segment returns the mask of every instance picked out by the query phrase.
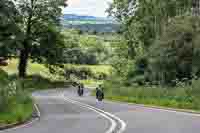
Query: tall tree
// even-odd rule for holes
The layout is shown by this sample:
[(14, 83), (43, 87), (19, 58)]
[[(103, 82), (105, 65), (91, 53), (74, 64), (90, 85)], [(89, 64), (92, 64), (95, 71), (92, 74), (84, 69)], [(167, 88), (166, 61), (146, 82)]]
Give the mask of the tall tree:
[(191, 10), (191, 1), (185, 0), (164, 0), (166, 1), (160, 0), (114, 0), (109, 9), (108, 10), (109, 13), (120, 21), (122, 25), (125, 37), (127, 40), (127, 42), (129, 50), (129, 56), (134, 57), (137, 48), (140, 47), (147, 50), (154, 40), (161, 35), (163, 30), (165, 29), (165, 25), (170, 19), (172, 17), (183, 14), (190, 10)]
[(19, 50), (20, 54), (20, 60), (18, 68), (19, 70), (19, 76), (23, 78), (24, 77), (26, 76), (26, 72), (27, 64), (29, 57), (31, 57), (36, 61), (52, 61), (49, 63), (53, 64), (56, 62), (57, 58), (61, 52), (61, 48), (58, 44), (62, 43), (60, 31), (59, 27), (60, 23), (60, 17), (62, 12), (62, 8), (63, 6), (67, 6), (66, 4), (66, 0), (16, 0), (15, 5), (16, 8), (18, 12), (21, 19), (21, 23), (18, 24), (18, 28), (19, 26), (23, 35), (23, 40), (21, 41), (21, 45)]

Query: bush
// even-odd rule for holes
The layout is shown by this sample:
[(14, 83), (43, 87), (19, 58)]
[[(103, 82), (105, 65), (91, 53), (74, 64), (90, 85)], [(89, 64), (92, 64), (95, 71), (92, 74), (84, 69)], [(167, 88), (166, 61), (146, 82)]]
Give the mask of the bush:
[(2, 70), (0, 68), (0, 86), (3, 85), (7, 84), (8, 82), (8, 74)]
[(68, 79), (70, 79), (70, 75), (73, 75), (81, 79), (88, 79), (88, 78), (93, 76), (93, 75), (92, 71), (88, 68), (84, 67), (68, 67), (66, 68), (65, 69), (65, 77)]
[(135, 71), (137, 75), (140, 75), (145, 73), (145, 72), (148, 68), (149, 63), (148, 58), (149, 57), (143, 56), (141, 57), (137, 57), (135, 63)]
[(20, 82), (18, 81), (12, 81), (14, 82), (10, 82), (7, 86), (2, 86), (0, 89), (0, 112), (3, 112), (8, 111), (13, 108), (14, 105), (15, 107), (15, 104), (26, 104), (32, 102), (32, 100), (29, 94), (24, 90), (23, 89)]
[(145, 85), (146, 80), (145, 82), (145, 76), (144, 75), (140, 75), (135, 77), (131, 80), (129, 80), (133, 82), (131, 83), (135, 83), (139, 85)]
[(108, 76), (106, 73), (100, 72), (93, 73), (95, 72), (92, 73), (92, 78), (98, 80), (105, 80)]
[(65, 69), (65, 73), (64, 75), (66, 79), (70, 79), (71, 76), (75, 76), (77, 78), (81, 80), (93, 79), (98, 80), (102, 80), (107, 78), (108, 76), (109, 75), (105, 72), (100, 72), (93, 67), (85, 66), (66, 66)]

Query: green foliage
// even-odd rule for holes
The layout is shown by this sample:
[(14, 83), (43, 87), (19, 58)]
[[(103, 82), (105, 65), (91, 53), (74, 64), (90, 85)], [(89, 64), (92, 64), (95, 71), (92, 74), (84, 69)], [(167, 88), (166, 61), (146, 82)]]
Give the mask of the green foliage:
[(140, 85), (141, 85), (141, 86), (146, 84), (146, 80), (144, 75), (139, 75), (135, 76), (133, 79), (129, 80), (131, 79), (128, 80), (129, 84), (131, 81), (133, 85), (133, 83)]
[[(54, 68), (56, 68), (56, 72), (54, 73), (50, 73), (49, 69), (43, 64), (39, 64), (29, 61), (29, 64), (27, 70), (28, 70), (27, 73), (28, 74), (26, 78), (22, 79), (20, 81), (24, 88), (25, 88), (30, 91), (32, 91), (36, 90), (60, 87), (67, 87), (70, 83), (70, 81), (66, 81), (66, 79), (62, 76), (59, 74), (64, 72), (63, 71), (63, 70), (57, 67)], [(16, 59), (11, 59), (9, 65), (7, 66), (2, 68), (4, 71), (8, 73), (9, 80), (18, 80), (17, 73), (17, 68), (18, 60)]]
[(122, 40), (124, 40), (119, 47), (115, 48), (115, 52), (113, 60), (113, 68), (115, 68), (115, 73), (110, 81), (106, 81), (105, 84), (108, 98), (112, 99), (144, 104), (190, 109), (200, 109), (200, 106), (198, 102), (200, 94), (197, 87), (199, 84), (199, 80), (193, 80), (199, 78), (199, 37), (200, 39), (199, 33), (200, 21), (199, 16), (195, 16), (194, 12), (191, 10), (195, 8), (193, 1), (183, 0), (114, 0), (108, 11), (111, 15), (118, 19), (121, 24), (121, 30), (124, 37)]
[(84, 64), (93, 65), (98, 64), (97, 57), (93, 54), (95, 53), (89, 53), (87, 50), (86, 52), (81, 49), (75, 49), (77, 50), (73, 50), (69, 52), (67, 50), (64, 56), (64, 63), (79, 64)]
[[(72, 78), (70, 77), (75, 77), (79, 79), (80, 80), (87, 80), (91, 79), (98, 80), (102, 80), (106, 79), (109, 75), (109, 71), (108, 68), (101, 66), (103, 67), (99, 66), (79, 66), (73, 65), (75, 66), (66, 65), (65, 68), (65, 77), (68, 79)], [(97, 70), (94, 69), (99, 69)]]
[(0, 79), (0, 85), (5, 85), (8, 81), (8, 74), (2, 70), (0, 68), (0, 77), (1, 81)]
[(16, 82), (14, 81), (12, 82), (11, 82), (6, 86), (2, 86), (0, 92), (1, 103), (0, 104), (0, 111), (7, 111), (11, 109), (13, 104), (17, 103), (21, 104), (25, 104), (26, 102), (30, 102), (31, 100), (30, 95), (29, 97), (28, 93), (23, 90), (21, 85), (20, 82), (16, 81)]
[(19, 41), (22, 39), (23, 39), (21, 34), (20, 31), (20, 27), (17, 26), (18, 22), (20, 22), (17, 10), (15, 7), (14, 3), (10, 0), (1, 0), (0, 7), (0, 21), (1, 19), (0, 27), (1, 31), (0, 32), (0, 56), (8, 56), (15, 51), (15, 48), (19, 45), (18, 42)]
[(112, 54), (110, 61), (111, 66), (115, 69), (112, 70), (116, 72), (115, 73), (122, 77), (126, 77), (128, 73), (129, 69), (129, 68), (133, 67), (134, 63), (133, 65), (132, 59), (131, 61), (128, 57), (128, 48), (126, 44), (126, 41), (122, 39), (123, 40), (119, 40), (119, 42), (113, 42), (111, 45), (113, 53)]
[(152, 70), (159, 78), (161, 80), (165, 83), (169, 83), (175, 80), (183, 81), (185, 79), (191, 79), (193, 75), (198, 76), (198, 71), (200, 70), (199, 61), (196, 59), (199, 59), (200, 55), (199, 51), (200, 51), (199, 47), (200, 31), (198, 27), (200, 26), (200, 21), (199, 17), (184, 16), (182, 17), (177, 17), (171, 20), (162, 36), (156, 41), (152, 49), (151, 55), (152, 55), (150, 66)]
[(111, 47), (110, 46), (110, 42), (106, 42), (104, 37), (102, 37), (99, 35), (89, 35), (85, 33), (86, 34), (79, 34), (79, 31), (73, 30), (65, 30), (63, 33), (64, 37), (65, 35), (65, 40), (66, 48), (64, 51), (64, 58), (63, 56), (64, 63), (79, 64), (97, 65), (98, 64), (105, 64), (111, 55), (112, 53), (112, 51), (110, 51)]
[(87, 78), (92, 76), (92, 71), (89, 69), (85, 67), (80, 68), (72, 67), (65, 67), (65, 77), (68, 79), (70, 79), (71, 76), (73, 76), (77, 77), (81, 79), (89, 79)]
[(128, 52), (128, 57), (132, 59), (139, 55), (143, 55), (143, 54), (148, 52), (149, 51), (149, 47), (153, 44), (155, 39), (162, 35), (163, 31), (165, 30), (165, 26), (170, 20), (172, 18), (178, 15), (187, 14), (190, 10), (192, 5), (191, 1), (185, 0), (165, 0), (167, 1), (159, 0), (114, 0), (109, 9), (108, 10), (108, 11), (112, 17), (113, 16), (121, 23), (121, 27), (122, 33), (126, 41), (127, 48)]
[(129, 71), (128, 72), (127, 78), (131, 78), (135, 76), (141, 75), (145, 75), (146, 71), (147, 71), (149, 66), (149, 62), (148, 57), (144, 56), (139, 57), (139, 56), (135, 58), (134, 66), (130, 67)]
[(18, 0), (15, 2), (11, 0), (6, 1), (1, 3), (1, 8), (3, 14), (1, 16), (1, 20), (4, 20), (1, 26), (4, 30), (0, 34), (0, 41), (3, 52), (3, 57), (9, 54), (14, 55), (20, 56), (19, 69), (19, 77), (26, 77), (26, 71), (27, 63), (30, 56), (33, 60), (33, 61), (41, 63), (42, 62), (48, 64), (54, 65), (61, 62), (61, 57), (63, 52), (62, 48), (64, 47), (63, 42), (63, 38), (60, 32), (59, 25), (60, 27), (60, 21), (59, 17), (61, 16), (62, 12), (62, 6), (66, 6), (66, 0)]
[[(197, 27), (199, 27), (199, 18), (190, 16), (191, 11), (192, 3), (191, 1), (183, 0), (176, 0), (178, 1), (170, 0), (166, 1), (158, 0), (153, 0), (149, 1), (145, 0), (140, 0), (138, 1), (134, 0), (126, 1), (114, 0), (109, 9), (108, 12), (115, 17), (120, 21), (122, 25), (122, 29), (125, 41), (124, 45), (124, 49), (120, 48), (116, 51), (118, 55), (114, 61), (113, 65), (119, 75), (129, 80), (134, 80), (134, 77), (144, 77), (144, 80), (150, 82), (154, 84), (153, 82), (158, 82), (161, 84), (175, 84), (171, 82), (176, 82), (176, 80), (180, 80), (191, 79), (194, 75), (197, 76), (199, 72), (198, 59), (199, 58), (198, 37), (199, 32)], [(135, 64), (128, 67), (124, 64)], [(133, 63), (124, 63), (128, 61)]]
[(9, 79), (7, 80), (11, 81), (6, 84), (8, 85), (4, 85), (0, 84), (1, 85), (0, 88), (0, 125), (3, 124), (9, 124), (14, 123), (21, 122), (30, 118), (33, 112), (33, 103), (31, 97), (28, 92), (24, 90), (20, 82), (18, 81), (12, 81)]

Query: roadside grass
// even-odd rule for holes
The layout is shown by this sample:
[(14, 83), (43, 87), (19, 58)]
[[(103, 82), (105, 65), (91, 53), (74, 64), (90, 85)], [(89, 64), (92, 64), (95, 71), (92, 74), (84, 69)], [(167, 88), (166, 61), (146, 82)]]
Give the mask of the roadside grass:
[(3, 126), (9, 124), (13, 124), (26, 121), (26, 120), (30, 119), (31, 115), (32, 116), (34, 108), (33, 110), (33, 104), (32, 102), (28, 102), (30, 103), (22, 104), (18, 103), (12, 104), (12, 109), (8, 110), (9, 111), (0, 112), (0, 126)]
[(199, 86), (200, 84), (200, 80), (196, 80), (195, 82), (194, 80), (191, 86), (187, 85), (180, 86), (172, 88), (171, 87), (155, 86), (141, 86), (135, 85), (129, 86), (125, 86), (119, 83), (114, 83), (110, 81), (111, 82), (108, 81), (104, 83), (105, 93), (105, 97), (108, 99), (118, 101), (127, 102), (132, 103), (149, 105), (154, 106), (160, 106), (164, 107), (181, 109), (196, 110), (200, 111), (200, 90)]
[(20, 86), (18, 81), (13, 81), (10, 79), (8, 74), (4, 71), (0, 69), (0, 110), (0, 127), (4, 126), (8, 124), (15, 124), (19, 122), (22, 122), (28, 119), (32, 116), (33, 112), (33, 102), (27, 91), (26, 92), (24, 91), (23, 90), (22, 86)]

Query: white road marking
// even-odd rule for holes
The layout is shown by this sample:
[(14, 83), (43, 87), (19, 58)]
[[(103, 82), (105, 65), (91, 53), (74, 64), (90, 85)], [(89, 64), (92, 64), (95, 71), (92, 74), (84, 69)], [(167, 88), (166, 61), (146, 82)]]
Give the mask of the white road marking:
[(117, 124), (113, 119), (117, 120), (120, 124), (120, 128), (119, 131), (115, 132), (118, 133), (122, 133), (124, 132), (126, 127), (126, 123), (119, 118), (112, 114), (104, 111), (100, 109), (94, 107), (90, 105), (83, 103), (67, 98), (63, 95), (62, 95), (66, 101), (70, 102), (74, 104), (76, 104), (82, 107), (87, 108), (99, 114), (110, 121), (111, 122), (111, 126), (109, 130), (105, 132), (108, 133), (113, 133), (115, 130), (117, 126)]
[(81, 107), (87, 108), (97, 113), (103, 117), (107, 119), (111, 122), (111, 127), (109, 128), (110, 129), (105, 132), (108, 133), (113, 133), (113, 132), (115, 129), (117, 125), (117, 123), (112, 119), (106, 115), (102, 113), (101, 114), (98, 110), (97, 112), (96, 110), (86, 106), (79, 104), (75, 101), (73, 101), (69, 99), (65, 98), (65, 100), (71, 103), (76, 104)]
[[(68, 98), (64, 97), (64, 95), (62, 95), (64, 99), (65, 100), (69, 102), (80, 106), (81, 107), (87, 108), (97, 113), (103, 117), (109, 120), (111, 124), (110, 128), (104, 133), (113, 133), (115, 130), (117, 126), (117, 124), (115, 120), (116, 120), (120, 123), (120, 127), (119, 131), (114, 132), (117, 133), (122, 133), (124, 132), (126, 127), (126, 123), (119, 118), (112, 114), (99, 109), (87, 104), (76, 101)], [(37, 105), (35, 103), (34, 106), (37, 112), (38, 116), (38, 118), (34, 119), (31, 121), (25, 124), (21, 125), (11, 128), (0, 131), (0, 133), (2, 132), (2, 133), (6, 131), (11, 131), (16, 130), (21, 128), (25, 128), (30, 126), (41, 117), (41, 114)], [(53, 98), (58, 98), (58, 96), (54, 97), (50, 97)]]
[(34, 106), (37, 112), (38, 118), (42, 117), (41, 116), (41, 113), (37, 105), (38, 104), (34, 104)]
[(167, 109), (162, 108), (164, 109), (160, 108), (158, 108), (154, 107), (156, 108), (152, 107), (148, 107), (142, 106), (140, 107), (144, 107), (148, 109), (157, 110), (163, 112), (174, 113), (178, 115), (191, 116), (196, 117), (200, 117), (200, 114), (198, 114), (194, 112), (195, 113), (191, 112), (184, 112), (184, 109), (182, 112), (181, 110), (179, 111), (174, 110), (170, 109), (172, 110), (165, 108)]
[(146, 109), (150, 109), (159, 111), (163, 112), (174, 113), (178, 115), (191, 116), (196, 117), (200, 117), (200, 113), (196, 112), (187, 112), (187, 110), (184, 111), (184, 109), (182, 110), (170, 108), (160, 107), (159, 106), (157, 107), (140, 104), (133, 103), (129, 103), (117, 101), (107, 101), (105, 102), (111, 103), (115, 102), (116, 103), (123, 105), (133, 106)]

